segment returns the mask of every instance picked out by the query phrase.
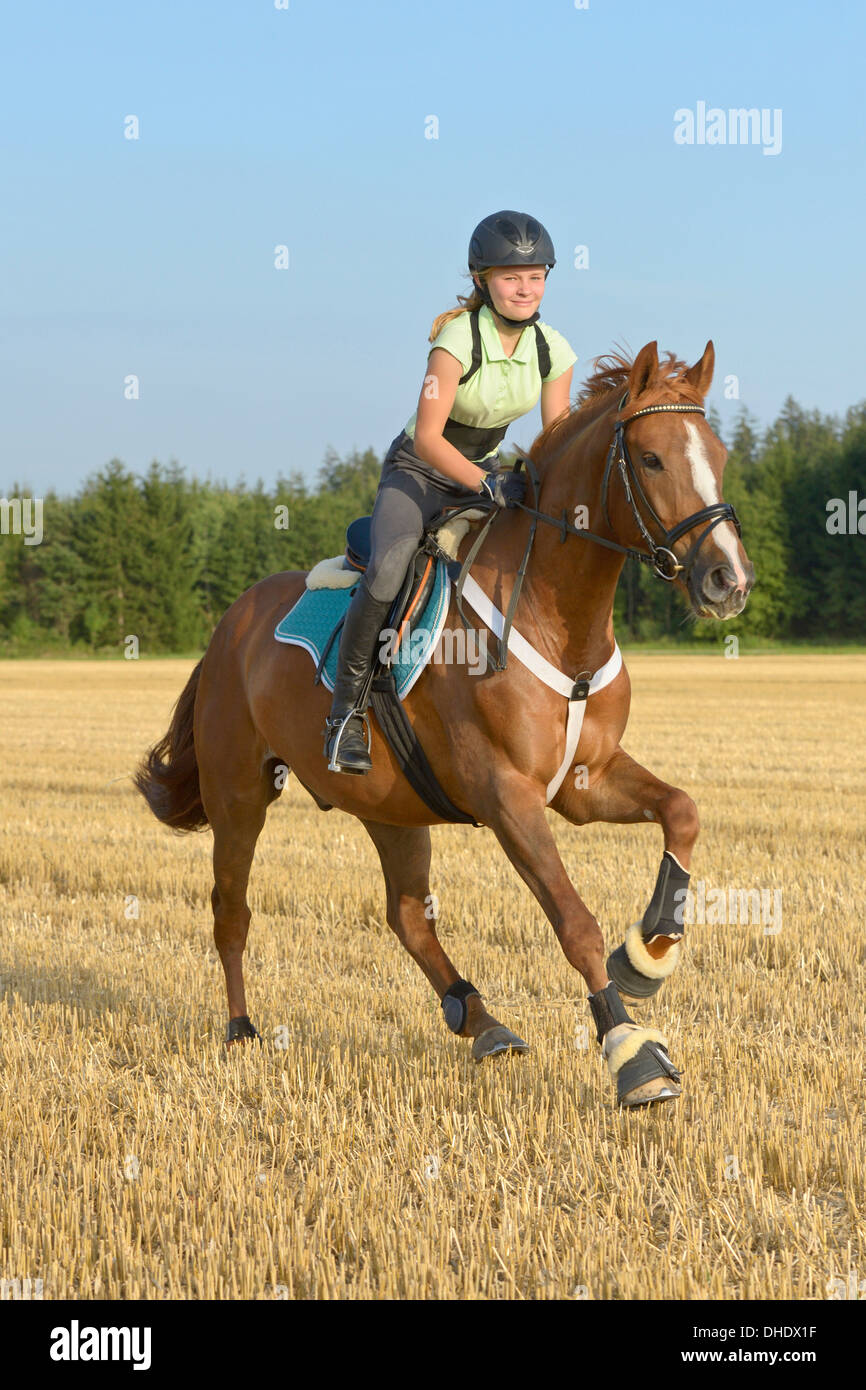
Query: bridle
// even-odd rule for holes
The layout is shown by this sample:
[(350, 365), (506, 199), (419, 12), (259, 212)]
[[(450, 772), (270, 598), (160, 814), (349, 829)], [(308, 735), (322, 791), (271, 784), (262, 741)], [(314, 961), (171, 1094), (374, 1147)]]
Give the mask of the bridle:
[[(714, 527), (729, 520), (741, 535), (741, 526), (732, 504), (723, 502), (713, 503), (690, 515), (667, 531), (646, 495), (630, 457), (625, 439), (625, 427), (637, 418), (656, 413), (699, 413), (705, 417), (704, 407), (692, 404), (659, 404), (641, 409), (615, 423), (613, 440), (609, 449), (602, 484), (602, 508), (607, 525), (612, 527), (608, 506), (608, 492), (613, 466), (618, 468), (627, 500), (638, 528), (649, 548), (648, 553), (625, 547), (627, 552), (652, 565), (657, 576), (670, 583), (682, 572), (687, 583), (701, 545)], [(678, 539), (704, 521), (710, 523), (694, 542), (681, 563), (671, 549)], [(654, 540), (635, 501), (635, 493), (653, 522), (662, 532), (661, 545)], [(627, 392), (620, 402), (619, 411), (623, 409), (627, 399)]]
[[(621, 478), (627, 502), (648, 550), (627, 546), (572, 524), (564, 507), (560, 519), (538, 510), (539, 478), (531, 457), (520, 450), (513, 470), (518, 473), (524, 462), (533, 491), (534, 507), (522, 502), (515, 504), (533, 518), (523, 558), (515, 579), (499, 642), (499, 658), (487, 661), (496, 670), (505, 669), (508, 637), (539, 520), (558, 528), (562, 543), (571, 534), (651, 565), (655, 575), (670, 583), (681, 575), (688, 582), (702, 543), (717, 525), (729, 520), (741, 536), (741, 525), (732, 504), (723, 502), (713, 503), (695, 512), (666, 530), (641, 485), (626, 444), (625, 429), (633, 420), (656, 413), (698, 413), (705, 417), (704, 407), (695, 404), (671, 403), (645, 407), (622, 419), (617, 419), (603, 474), (601, 502), (605, 521), (613, 530), (608, 507), (608, 497), (614, 466)], [(455, 594), (458, 613), (465, 627), (469, 627), (462, 605), (463, 583), (499, 509), (494, 505), (461, 566)], [(683, 560), (678, 560), (672, 547), (684, 535), (703, 522), (709, 523), (693, 542)], [(661, 544), (654, 539), (637, 503), (643, 506), (650, 520), (661, 532)], [(474, 500), (448, 511), (449, 518), (478, 505)], [(617, 415), (622, 412), (628, 400), (627, 390), (618, 404)]]

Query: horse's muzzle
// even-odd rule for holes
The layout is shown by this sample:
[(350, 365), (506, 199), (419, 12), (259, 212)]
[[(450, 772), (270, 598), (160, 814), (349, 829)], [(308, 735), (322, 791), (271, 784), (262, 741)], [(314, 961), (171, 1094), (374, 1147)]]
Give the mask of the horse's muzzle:
[(743, 579), (738, 579), (731, 566), (726, 563), (709, 564), (700, 572), (693, 572), (690, 588), (690, 596), (693, 607), (698, 616), (711, 617), (721, 620), (737, 617), (743, 610), (754, 582), (754, 569), (750, 562), (745, 565)]

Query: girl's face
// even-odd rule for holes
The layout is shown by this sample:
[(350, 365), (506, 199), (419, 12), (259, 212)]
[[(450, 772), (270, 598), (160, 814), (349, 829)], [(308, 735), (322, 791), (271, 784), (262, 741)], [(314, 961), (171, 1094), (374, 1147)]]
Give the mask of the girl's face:
[(519, 319), (528, 318), (536, 311), (544, 295), (545, 283), (545, 266), (524, 267), (497, 267), (490, 272), (487, 282), (493, 304), (506, 317)]

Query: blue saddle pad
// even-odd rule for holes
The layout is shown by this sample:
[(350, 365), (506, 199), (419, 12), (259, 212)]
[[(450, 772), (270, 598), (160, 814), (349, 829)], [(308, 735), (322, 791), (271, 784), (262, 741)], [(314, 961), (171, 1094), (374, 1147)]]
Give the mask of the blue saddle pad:
[[(432, 590), (422, 613), (414, 623), (410, 623), (391, 662), (398, 696), (403, 699), (417, 680), (439, 640), (449, 607), (451, 583), (445, 562), (438, 560)], [(302, 647), (308, 652), (317, 667), (332, 632), (346, 611), (357, 586), (349, 588), (305, 590), (301, 597), (276, 627), (274, 635), (278, 641)], [(333, 690), (337, 664), (339, 638), (334, 638), (322, 672), (322, 682), (329, 691)]]

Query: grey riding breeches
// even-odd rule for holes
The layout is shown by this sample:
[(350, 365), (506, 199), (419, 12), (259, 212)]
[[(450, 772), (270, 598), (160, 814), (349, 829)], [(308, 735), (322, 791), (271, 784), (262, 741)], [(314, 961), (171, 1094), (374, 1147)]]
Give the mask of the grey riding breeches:
[[(371, 521), (371, 556), (365, 575), (365, 585), (372, 598), (379, 601), (393, 600), (401, 588), (410, 560), (419, 546), (424, 528), (446, 506), (478, 494), (450, 481), (418, 457), (413, 448), (411, 439), (402, 431), (393, 441), (385, 457)], [(482, 465), (495, 464), (495, 457)]]

